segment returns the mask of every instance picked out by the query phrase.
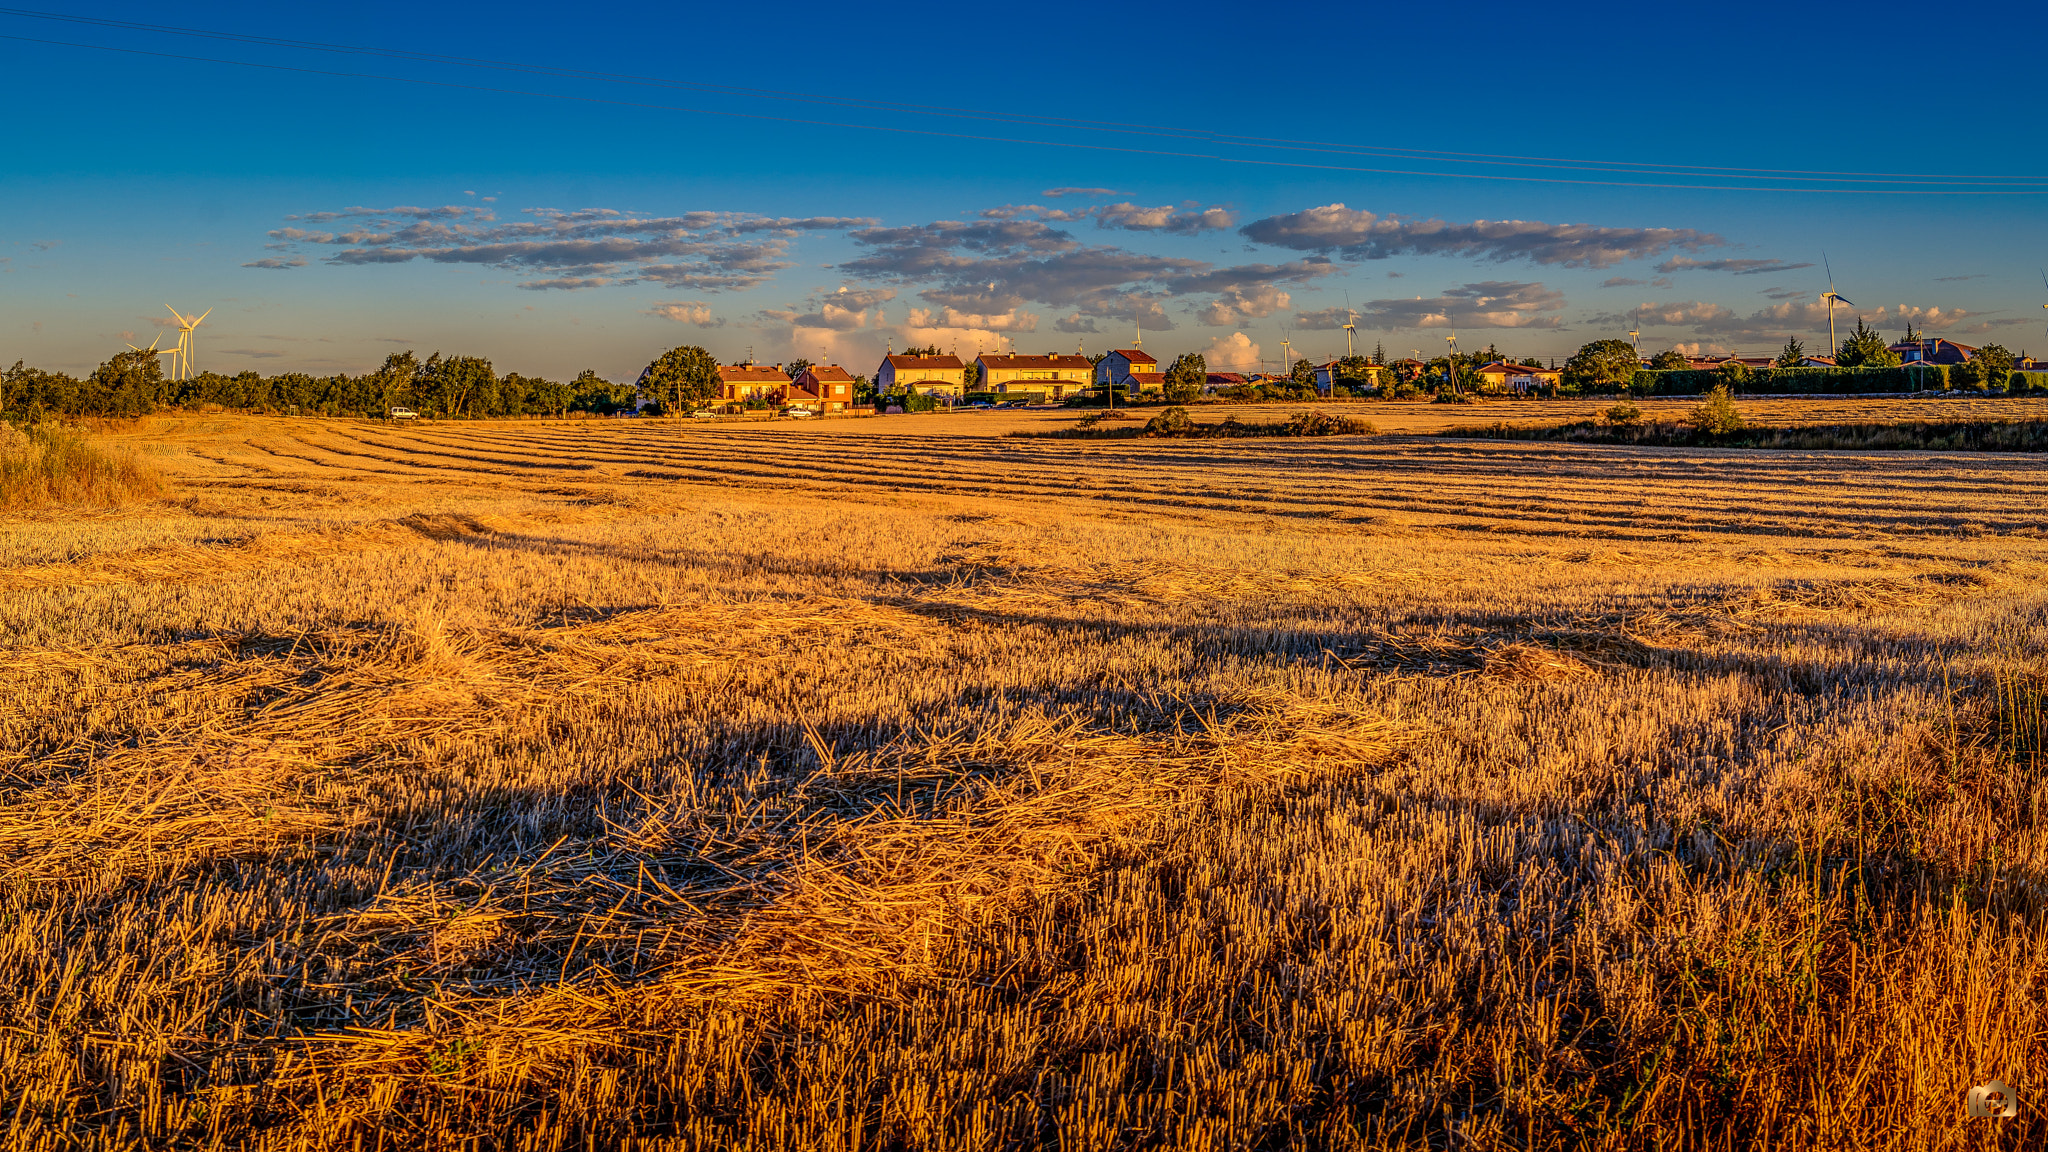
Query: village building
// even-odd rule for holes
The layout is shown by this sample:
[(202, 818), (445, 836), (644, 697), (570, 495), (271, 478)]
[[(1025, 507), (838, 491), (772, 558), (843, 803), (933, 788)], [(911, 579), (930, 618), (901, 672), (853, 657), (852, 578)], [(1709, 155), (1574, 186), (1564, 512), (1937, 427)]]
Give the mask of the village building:
[(1899, 356), (1903, 364), (1951, 365), (1960, 364), (1973, 357), (1977, 351), (1976, 347), (1963, 345), (1939, 338), (1897, 343), (1890, 346), (1890, 350)]
[[(1315, 367), (1315, 387), (1319, 393), (1326, 396), (1332, 395), (1335, 384), (1340, 379), (1339, 372), (1343, 364), (1343, 360), (1333, 360)], [(1375, 388), (1379, 385), (1379, 374), (1387, 370), (1384, 366), (1368, 364), (1365, 367), (1366, 377)]]
[(778, 366), (743, 364), (719, 366), (720, 394), (714, 399), (725, 404), (744, 404), (750, 401), (762, 400), (771, 401), (780, 399), (789, 382), (789, 378)]
[(1089, 387), (1095, 368), (1085, 356), (1074, 354), (1025, 355), (984, 353), (976, 360), (981, 372), (981, 386), (984, 391), (999, 393), (1037, 393), (1049, 400), (1060, 400)]
[(1244, 387), (1249, 382), (1244, 374), (1232, 372), (1211, 372), (1206, 374), (1205, 387), (1208, 392), (1223, 388)]
[(1555, 386), (1561, 381), (1561, 372), (1536, 365), (1527, 365), (1504, 361), (1492, 361), (1473, 370), (1480, 381), (1484, 391), (1524, 394), (1537, 388)]
[(804, 406), (820, 412), (841, 412), (854, 402), (857, 380), (841, 367), (834, 365), (813, 365), (793, 378), (785, 395), (786, 402), (792, 406)]
[(1159, 370), (1157, 360), (1139, 348), (1113, 350), (1096, 362), (1093, 380), (1095, 388), (1110, 387), (1133, 393), (1148, 391), (1164, 392), (1164, 376)]
[(875, 376), (875, 389), (877, 393), (909, 392), (940, 397), (958, 398), (965, 389), (965, 365), (956, 355), (920, 356), (891, 354), (885, 357)]

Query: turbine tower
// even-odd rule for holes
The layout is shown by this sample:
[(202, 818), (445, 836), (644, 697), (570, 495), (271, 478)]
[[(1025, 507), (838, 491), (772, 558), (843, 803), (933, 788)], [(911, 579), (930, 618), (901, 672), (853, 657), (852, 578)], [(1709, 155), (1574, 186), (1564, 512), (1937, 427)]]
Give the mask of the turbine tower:
[[(2048, 288), (2048, 269), (2044, 269), (2042, 272), (2044, 283), (2044, 288)], [(2043, 307), (2048, 309), (2048, 303), (2044, 303)]]
[(179, 331), (179, 339), (174, 354), (173, 370), (170, 378), (174, 380), (188, 379), (193, 373), (194, 331), (210, 313), (212, 309), (196, 317), (182, 315), (166, 304), (176, 320)]
[(1640, 334), (1639, 327), (1639, 309), (1635, 314), (1631, 330), (1626, 334), (1630, 336), (1637, 360), (1641, 361), (1639, 339)]
[(1354, 340), (1356, 328), (1356, 312), (1349, 305), (1348, 290), (1345, 294), (1347, 305), (1347, 323), (1342, 326), (1347, 335), (1347, 359), (1355, 358)]
[(1838, 357), (1835, 326), (1833, 313), (1835, 304), (1839, 302), (1845, 305), (1854, 306), (1853, 302), (1840, 295), (1835, 289), (1831, 269), (1824, 253), (1824, 267), (1828, 270), (1829, 288), (1819, 299), (1827, 303), (1830, 338), (1830, 360)]

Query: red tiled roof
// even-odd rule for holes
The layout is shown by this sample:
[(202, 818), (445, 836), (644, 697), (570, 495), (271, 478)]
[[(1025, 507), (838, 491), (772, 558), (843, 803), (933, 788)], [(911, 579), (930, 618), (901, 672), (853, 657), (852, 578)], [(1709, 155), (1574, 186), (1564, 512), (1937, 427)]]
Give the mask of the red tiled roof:
[(1214, 372), (1206, 374), (1206, 383), (1242, 384), (1247, 382), (1244, 374), (1228, 372)]
[(1501, 361), (1494, 361), (1481, 366), (1476, 371), (1483, 373), (1496, 371), (1506, 374), (1533, 374), (1548, 373), (1554, 371), (1540, 366), (1524, 365)]
[(797, 381), (810, 384), (823, 383), (843, 383), (850, 384), (855, 382), (854, 377), (838, 365), (814, 365), (798, 376)]
[(1157, 363), (1157, 359), (1139, 349), (1114, 349), (1111, 354), (1120, 355), (1133, 364), (1142, 363)]
[(1085, 356), (1062, 354), (1044, 356), (983, 354), (978, 360), (988, 368), (1004, 370), (1029, 369), (1070, 369), (1091, 370), (1093, 366)]
[(788, 377), (778, 367), (759, 365), (731, 365), (719, 367), (718, 372), (721, 381), (728, 384), (739, 383), (787, 383)]
[(964, 368), (964, 363), (955, 355), (931, 356), (911, 356), (898, 354), (886, 356), (886, 362), (899, 370), (906, 369), (947, 369), (958, 370)]
[(1157, 372), (1135, 372), (1127, 373), (1126, 379), (1136, 381), (1142, 384), (1162, 383), (1164, 379), (1164, 374)]

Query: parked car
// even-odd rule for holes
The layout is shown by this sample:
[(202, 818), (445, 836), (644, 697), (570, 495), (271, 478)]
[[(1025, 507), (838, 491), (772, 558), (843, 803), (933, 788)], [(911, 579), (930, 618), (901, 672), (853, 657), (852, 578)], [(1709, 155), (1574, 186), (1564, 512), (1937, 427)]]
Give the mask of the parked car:
[(698, 409), (693, 414), (693, 418), (706, 420), (715, 419), (717, 414), (708, 409)]
[(967, 402), (962, 406), (966, 408), (986, 410), (996, 406), (987, 401), (976, 400)]
[(391, 407), (387, 413), (388, 418), (395, 420), (411, 420), (417, 418), (417, 414), (411, 409), (404, 407)]
[(802, 407), (792, 407), (786, 411), (786, 415), (792, 418), (812, 418), (817, 414), (810, 409)]

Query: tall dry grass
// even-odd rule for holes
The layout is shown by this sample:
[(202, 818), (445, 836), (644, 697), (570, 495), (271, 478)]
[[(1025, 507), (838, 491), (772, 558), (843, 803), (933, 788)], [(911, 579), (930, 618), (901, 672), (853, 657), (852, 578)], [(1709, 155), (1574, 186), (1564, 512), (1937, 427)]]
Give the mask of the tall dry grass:
[(25, 432), (0, 421), (0, 511), (24, 510), (59, 505), (113, 506), (156, 498), (162, 491), (161, 476), (132, 452), (95, 443), (76, 430), (49, 424), (31, 425)]
[(826, 431), (408, 430), (246, 423), (191, 437), (180, 484), (197, 495), (158, 530), (79, 525), (79, 554), (0, 540), (0, 805), (0, 1129), (17, 1148), (1923, 1148), (2028, 1146), (2041, 1122), (1968, 1123), (1962, 1092), (1996, 1075), (2032, 1101), (2048, 1030), (2041, 763), (2048, 556), (2028, 527), (2022, 460), (1781, 465), (1498, 445), (1104, 445)]

